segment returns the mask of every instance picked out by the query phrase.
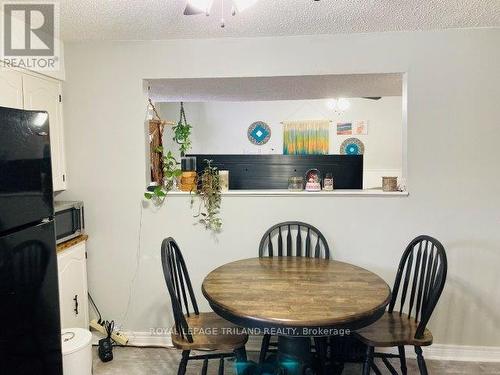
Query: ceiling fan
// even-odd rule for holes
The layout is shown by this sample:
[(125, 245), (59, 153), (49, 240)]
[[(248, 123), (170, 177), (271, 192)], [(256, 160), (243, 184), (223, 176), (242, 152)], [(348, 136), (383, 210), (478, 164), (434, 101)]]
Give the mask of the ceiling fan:
[[(188, 0), (184, 11), (184, 15), (193, 15), (204, 14), (209, 15), (211, 11), (214, 0)], [(234, 15), (239, 12), (242, 12), (247, 9), (254, 5), (259, 0), (232, 0), (232, 14)], [(224, 4), (224, 0), (221, 0), (222, 8)]]

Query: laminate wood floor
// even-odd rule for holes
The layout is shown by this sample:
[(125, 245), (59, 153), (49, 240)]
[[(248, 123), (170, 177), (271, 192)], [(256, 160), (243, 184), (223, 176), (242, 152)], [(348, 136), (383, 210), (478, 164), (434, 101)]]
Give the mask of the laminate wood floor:
[[(94, 375), (176, 375), (180, 356), (180, 352), (174, 349), (127, 348), (113, 348), (114, 360), (107, 363), (102, 363), (97, 356), (97, 348), (93, 346), (93, 357)], [(496, 375), (500, 374), (500, 363), (480, 363), (445, 361), (434, 361), (428, 360), (427, 362), (429, 373), (433, 375), (452, 374), (482, 375), (486, 374), (491, 375)], [(193, 361), (188, 364), (187, 375), (199, 375), (201, 371), (201, 361)], [(358, 365), (348, 365), (343, 374), (348, 375), (361, 374), (361, 367)], [(408, 374), (419, 374), (415, 360), (408, 359)], [(210, 362), (208, 375), (217, 375), (218, 363), (217, 359)], [(225, 375), (234, 375), (235, 373), (232, 366), (233, 362), (226, 362)], [(249, 357), (252, 361), (256, 359), (257, 353), (249, 353)], [(383, 369), (382, 364), (379, 368)]]

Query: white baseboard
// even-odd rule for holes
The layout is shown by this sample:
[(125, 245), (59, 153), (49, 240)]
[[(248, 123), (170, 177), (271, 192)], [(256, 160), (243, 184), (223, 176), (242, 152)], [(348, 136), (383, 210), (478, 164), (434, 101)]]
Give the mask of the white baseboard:
[[(459, 361), (476, 362), (500, 362), (500, 347), (476, 346), (447, 345), (443, 344), (433, 344), (435, 345), (423, 348), (425, 358), (431, 360)], [(144, 347), (149, 346), (158, 347), (173, 348), (170, 336), (154, 335), (148, 332), (123, 332), (129, 339), (129, 345), (133, 346)], [(246, 346), (248, 351), (260, 351), (261, 337), (257, 336), (251, 336)], [(415, 353), (413, 347), (406, 347), (407, 358), (415, 358)], [(377, 351), (384, 352), (382, 348), (377, 348)]]
[[(174, 348), (170, 336), (157, 335), (153, 335), (149, 332), (132, 332), (129, 331), (125, 332), (120, 332), (129, 339), (127, 346), (140, 347), (155, 347)], [(99, 339), (103, 338), (103, 335), (96, 331), (92, 331), (92, 344), (97, 346)]]
[(129, 341), (128, 345), (141, 347), (144, 346), (156, 346), (160, 347), (173, 348), (172, 340), (170, 336), (160, 335), (155, 335), (148, 332), (125, 332), (125, 335), (128, 337)]
[[(426, 359), (432, 359), (439, 360), (477, 362), (500, 362), (500, 347), (476, 346), (446, 345), (444, 344), (435, 344), (423, 348), (424, 355)], [(413, 348), (409, 347), (405, 349), (410, 357), (410, 354), (415, 358), (415, 353)]]

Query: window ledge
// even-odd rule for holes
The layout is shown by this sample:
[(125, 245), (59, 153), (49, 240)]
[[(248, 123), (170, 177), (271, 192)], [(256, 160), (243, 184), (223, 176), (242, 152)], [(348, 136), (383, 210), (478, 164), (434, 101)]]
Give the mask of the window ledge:
[[(384, 192), (378, 189), (367, 189), (365, 190), (345, 190), (323, 191), (317, 192), (299, 191), (297, 192), (285, 190), (230, 190), (222, 193), (223, 196), (250, 197), (262, 196), (277, 197), (318, 197), (341, 196), (356, 197), (360, 196), (377, 197), (404, 197), (409, 196), (409, 192), (405, 191), (401, 192), (400, 191), (394, 192)], [(191, 194), (188, 192), (174, 191), (168, 193), (168, 196), (187, 196)]]

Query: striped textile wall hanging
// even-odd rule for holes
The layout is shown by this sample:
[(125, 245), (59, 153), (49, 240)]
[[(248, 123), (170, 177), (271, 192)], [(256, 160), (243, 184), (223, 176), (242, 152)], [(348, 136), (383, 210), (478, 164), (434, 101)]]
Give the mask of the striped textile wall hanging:
[(329, 120), (306, 120), (302, 121), (287, 121), (283, 122), (284, 126), (284, 136), (283, 155), (324, 155), (329, 154), (329, 132), (330, 124)]

